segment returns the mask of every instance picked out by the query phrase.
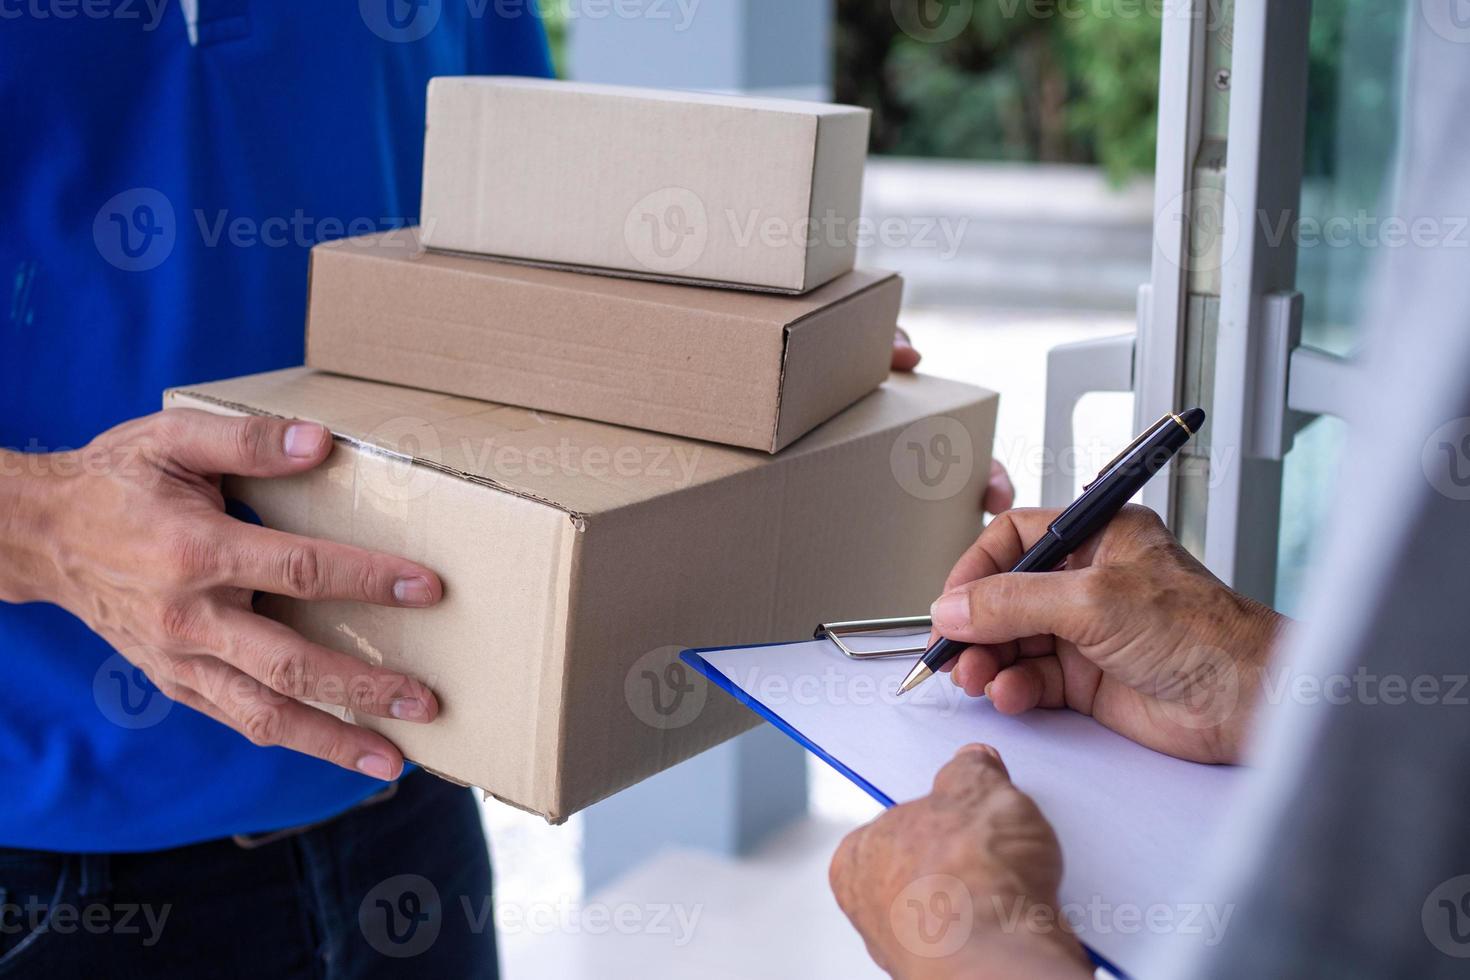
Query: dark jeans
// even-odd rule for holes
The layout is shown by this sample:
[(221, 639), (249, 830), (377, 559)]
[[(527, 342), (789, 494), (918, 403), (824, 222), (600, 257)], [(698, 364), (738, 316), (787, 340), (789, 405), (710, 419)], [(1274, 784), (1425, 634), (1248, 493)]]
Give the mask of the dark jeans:
[(45, 980), (148, 978), (320, 978), (324, 980), (388, 977), (495, 978), (498, 974), (492, 914), (490, 866), (478, 809), (470, 792), (418, 771), (402, 780), (394, 794), (298, 833), (241, 844), (227, 839), (157, 853), (73, 855), (0, 848), (0, 978), (36, 977)]

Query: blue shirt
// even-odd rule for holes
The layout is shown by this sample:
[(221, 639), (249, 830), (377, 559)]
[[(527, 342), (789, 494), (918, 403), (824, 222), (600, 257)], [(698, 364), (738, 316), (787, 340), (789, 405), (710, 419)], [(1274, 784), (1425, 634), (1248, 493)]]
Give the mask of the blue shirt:
[[(549, 58), (534, 3), (462, 3), (457, 0), (197, 0), (197, 19), (183, 12), (194, 4), (101, 0), (72, 5), (0, 0), (0, 98), (5, 126), (0, 161), (0, 272), (7, 289), (0, 296), (0, 446), (35, 452), (77, 447), (118, 422), (157, 411), (165, 387), (301, 364), (308, 248), (318, 240), (415, 222), (419, 202), (426, 84), (434, 74), (549, 74)], [(382, 784), (281, 748), (264, 749), (187, 707), (169, 702), (80, 622), (54, 606), (0, 606), (0, 766), (0, 845), (70, 851), (150, 850), (234, 834), (283, 828), (330, 817), (370, 794)]]

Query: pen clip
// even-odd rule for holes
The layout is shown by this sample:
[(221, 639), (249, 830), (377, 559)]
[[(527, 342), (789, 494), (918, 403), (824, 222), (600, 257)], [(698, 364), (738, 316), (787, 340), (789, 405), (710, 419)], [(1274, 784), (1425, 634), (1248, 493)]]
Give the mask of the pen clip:
[(1103, 467), (1093, 479), (1082, 488), (1084, 492), (1092, 487), (1105, 475), (1137, 449), (1161, 427), (1173, 419), (1172, 413), (1167, 413), (1138, 436)]

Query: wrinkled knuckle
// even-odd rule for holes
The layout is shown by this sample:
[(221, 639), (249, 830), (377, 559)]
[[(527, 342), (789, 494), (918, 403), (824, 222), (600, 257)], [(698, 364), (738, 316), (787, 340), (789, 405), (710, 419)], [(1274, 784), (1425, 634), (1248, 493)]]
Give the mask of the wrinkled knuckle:
[(989, 604), (988, 594), (996, 588), (1005, 588), (993, 578), (989, 580), (983, 579), (965, 586), (960, 590), (965, 598), (970, 617), (970, 623), (974, 624), (984, 622)]
[(172, 578), (176, 584), (193, 584), (199, 577), (211, 574), (216, 571), (219, 564), (218, 548), (215, 541), (193, 529), (181, 527), (165, 532), (162, 543), (164, 558)]
[(263, 679), (270, 688), (285, 696), (299, 699), (309, 696), (311, 687), (310, 670), (305, 657), (298, 651), (291, 649), (281, 649), (269, 655), (266, 662)]
[(205, 614), (203, 605), (190, 599), (166, 602), (159, 611), (158, 628), (165, 639), (176, 644), (187, 645), (199, 644), (205, 639)]
[(355, 574), (356, 588), (356, 595), (366, 599), (377, 599), (385, 593), (382, 575), (372, 561), (364, 561)]
[(354, 767), (359, 752), (354, 743), (346, 739), (334, 739), (328, 743), (322, 757), (346, 768)]
[(1029, 583), (1024, 573), (1007, 573), (980, 580), (969, 590), (971, 622), (976, 625), (988, 623), (1007, 623), (1013, 618), (1010, 614), (1024, 597), (1023, 591)]
[(309, 546), (294, 546), (285, 552), (282, 562), (282, 577), (291, 595), (310, 597), (320, 594), (323, 587), (321, 561), (316, 551)]
[[(169, 677), (164, 679), (165, 683), (169, 683), (176, 687), (191, 687), (196, 688), (202, 685), (203, 679), (198, 662), (192, 658), (181, 658), (171, 665)], [(164, 690), (163, 686), (158, 680), (154, 680), (155, 685)]]
[(241, 420), (234, 428), (235, 449), (240, 459), (247, 461), (263, 461), (270, 456), (270, 442), (275, 426), (270, 420), (259, 417), (250, 417)]
[(268, 704), (258, 704), (244, 710), (240, 719), (240, 731), (256, 746), (271, 746), (280, 744), (284, 723), (282, 714), (278, 708)]
[(190, 420), (186, 412), (177, 410), (159, 412), (149, 419), (144, 430), (146, 437), (160, 447), (174, 446), (183, 441), (187, 436)]
[(333, 675), (331, 680), (332, 686), (340, 690), (342, 699), (347, 705), (355, 710), (365, 710), (370, 709), (381, 703), (383, 699), (379, 695), (379, 687), (370, 675), (348, 676)]

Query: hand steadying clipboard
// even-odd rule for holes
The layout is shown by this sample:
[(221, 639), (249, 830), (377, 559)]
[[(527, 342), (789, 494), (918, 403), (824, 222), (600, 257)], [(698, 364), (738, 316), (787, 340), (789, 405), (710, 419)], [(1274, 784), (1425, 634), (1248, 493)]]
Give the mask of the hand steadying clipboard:
[(897, 658), (915, 659), (928, 635), (928, 618), (837, 624), (819, 629), (820, 639), (778, 645), (685, 651), (683, 660), (843, 774), (886, 807), (927, 795), (938, 770), (964, 745), (982, 741), (999, 749), (1018, 787), (1033, 797), (1054, 825), (1067, 864), (1060, 894), (1063, 910), (1100, 965), (1119, 975), (1141, 960), (1157, 931), (1144, 922), (1149, 913), (1187, 941), (1218, 942), (1224, 912), (1198, 891), (1203, 861), (1245, 774), (1243, 770), (1185, 762), (1138, 745), (1086, 717), (1066, 711), (1036, 711), (1020, 717), (1003, 716), (984, 699), (972, 699), (950, 684), (929, 684), (901, 697), (898, 693), (904, 666)]

